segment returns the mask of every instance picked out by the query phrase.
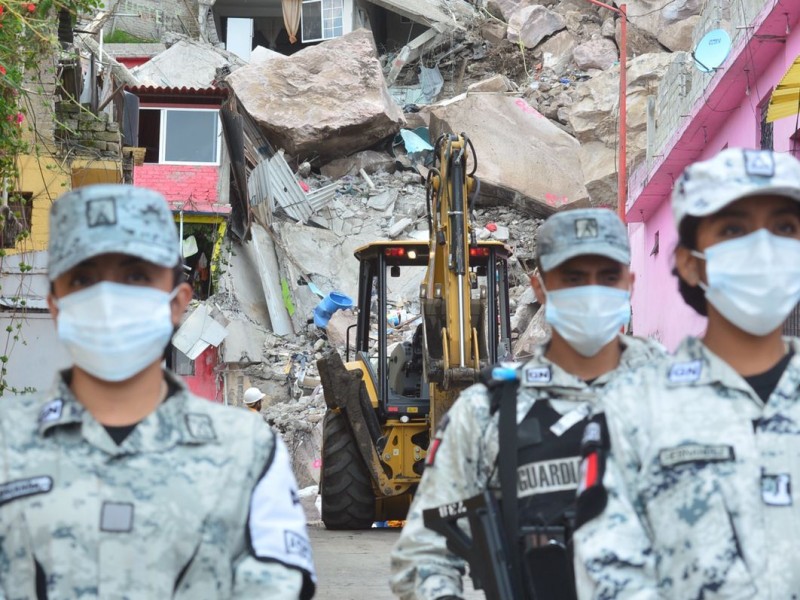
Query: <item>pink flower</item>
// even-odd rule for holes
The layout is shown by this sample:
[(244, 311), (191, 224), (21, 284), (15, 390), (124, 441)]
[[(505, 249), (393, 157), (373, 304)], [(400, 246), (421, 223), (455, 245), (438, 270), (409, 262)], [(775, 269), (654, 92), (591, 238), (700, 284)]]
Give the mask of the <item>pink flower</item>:
[(6, 73), (6, 68), (2, 65), (0, 65), (0, 74), (5, 75)]
[(22, 123), (24, 119), (24, 115), (21, 113), (17, 113), (16, 117), (15, 119), (17, 124), (21, 124)]
[(30, 4), (27, 4), (27, 10), (32, 13), (33, 12), (36, 10), (36, 5), (32, 3), (28, 3)]

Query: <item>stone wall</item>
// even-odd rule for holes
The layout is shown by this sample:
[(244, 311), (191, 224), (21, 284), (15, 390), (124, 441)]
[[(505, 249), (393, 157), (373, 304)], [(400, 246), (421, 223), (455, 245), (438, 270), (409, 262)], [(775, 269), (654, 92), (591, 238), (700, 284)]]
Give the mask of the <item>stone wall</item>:
[(73, 156), (100, 156), (118, 160), (121, 154), (121, 135), (118, 123), (109, 121), (109, 114), (102, 112), (95, 115), (85, 106), (80, 106), (70, 102), (61, 102), (56, 104), (56, 126), (55, 135), (64, 152), (71, 151)]

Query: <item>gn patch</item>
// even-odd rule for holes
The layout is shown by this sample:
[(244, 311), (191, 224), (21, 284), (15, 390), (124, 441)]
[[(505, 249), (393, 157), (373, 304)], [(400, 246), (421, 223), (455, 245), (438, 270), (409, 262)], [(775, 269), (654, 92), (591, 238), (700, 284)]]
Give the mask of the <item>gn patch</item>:
[(695, 361), (676, 363), (671, 366), (668, 373), (668, 381), (672, 383), (690, 383), (698, 381), (702, 372), (702, 363), (699, 359)]
[(523, 379), (523, 383), (530, 385), (549, 383), (552, 378), (551, 366), (542, 366), (540, 367), (532, 367), (524, 370)]
[(58, 421), (61, 417), (63, 410), (64, 401), (60, 399), (56, 399), (44, 405), (40, 411), (38, 420), (40, 425), (54, 421)]
[(686, 463), (697, 462), (723, 462), (735, 460), (734, 447), (727, 445), (714, 445), (687, 444), (676, 447), (664, 449), (659, 452), (659, 461), (662, 466), (667, 467), (671, 467)]
[(22, 479), (0, 484), (0, 506), (17, 499), (34, 495), (47, 493), (52, 490), (53, 482), (52, 478), (48, 476), (38, 476), (33, 478)]

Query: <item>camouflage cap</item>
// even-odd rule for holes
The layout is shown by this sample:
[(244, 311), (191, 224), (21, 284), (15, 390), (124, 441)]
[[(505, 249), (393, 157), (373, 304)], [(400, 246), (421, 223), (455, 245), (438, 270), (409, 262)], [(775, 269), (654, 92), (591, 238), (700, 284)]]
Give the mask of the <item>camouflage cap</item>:
[(772, 195), (783, 196), (800, 201), (800, 162), (791, 155), (767, 150), (750, 150), (738, 148), (730, 148), (722, 151), (712, 158), (689, 165), (675, 184), (672, 195), (672, 205), (674, 218), (677, 228), (685, 216), (703, 217), (714, 213), (737, 200), (758, 195)]
[(163, 267), (173, 267), (178, 263), (180, 256), (177, 229), (170, 209), (163, 195), (151, 190), (122, 184), (100, 184), (84, 187), (65, 193), (53, 203), (50, 213), (50, 234), (48, 250), (48, 275), (52, 281), (86, 259), (102, 254), (119, 253), (135, 256)]
[(626, 265), (630, 265), (630, 248), (626, 228), (614, 212), (607, 209), (576, 209), (557, 213), (548, 218), (539, 228), (537, 233), (536, 254), (541, 269), (546, 272), (577, 256), (588, 255), (597, 255), (604, 256)]

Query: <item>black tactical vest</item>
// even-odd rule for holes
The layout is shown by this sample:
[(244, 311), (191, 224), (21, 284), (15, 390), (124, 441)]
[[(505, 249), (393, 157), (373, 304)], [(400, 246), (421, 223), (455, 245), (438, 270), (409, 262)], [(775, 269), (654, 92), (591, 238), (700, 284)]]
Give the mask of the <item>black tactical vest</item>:
[(517, 494), (519, 505), (519, 525), (531, 527), (566, 526), (570, 530), (574, 517), (576, 494), (579, 482), (580, 449), (583, 430), (587, 422), (587, 412), (580, 408), (585, 405), (576, 402), (574, 410), (579, 412), (580, 420), (568, 418), (573, 424), (559, 436), (550, 428), (565, 417), (552, 408), (548, 400), (537, 400), (518, 427), (517, 454), (518, 475)]

